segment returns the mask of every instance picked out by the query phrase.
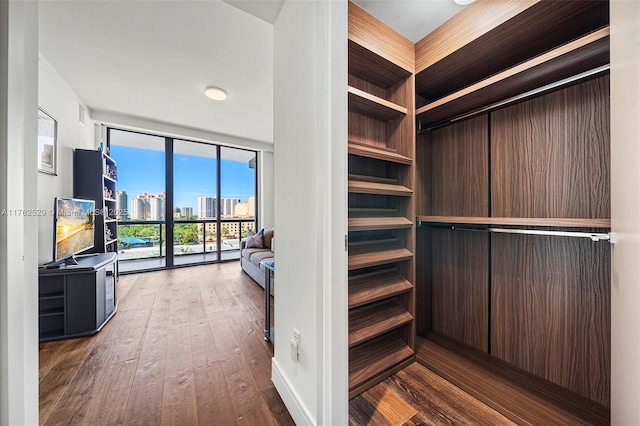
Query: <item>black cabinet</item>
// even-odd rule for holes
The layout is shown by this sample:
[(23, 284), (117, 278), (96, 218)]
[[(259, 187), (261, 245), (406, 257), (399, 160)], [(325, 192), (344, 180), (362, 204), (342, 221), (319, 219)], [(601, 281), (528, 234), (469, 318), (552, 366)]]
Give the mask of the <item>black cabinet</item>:
[(117, 269), (117, 253), (105, 253), (89, 256), (77, 256), (78, 265), (65, 266), (55, 269), (39, 269), (39, 336), (40, 342), (95, 334), (115, 313), (117, 305), (116, 291)]

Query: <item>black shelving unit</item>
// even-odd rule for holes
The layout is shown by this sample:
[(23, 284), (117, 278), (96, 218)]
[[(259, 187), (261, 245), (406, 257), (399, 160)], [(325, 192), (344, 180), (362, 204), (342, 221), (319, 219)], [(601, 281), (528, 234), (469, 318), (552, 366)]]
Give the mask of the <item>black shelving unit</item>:
[(100, 150), (91, 150), (75, 149), (74, 154), (74, 197), (95, 200), (96, 208), (100, 210), (95, 218), (95, 245), (91, 252), (96, 253), (117, 253), (117, 225), (116, 199), (117, 166), (114, 160)]

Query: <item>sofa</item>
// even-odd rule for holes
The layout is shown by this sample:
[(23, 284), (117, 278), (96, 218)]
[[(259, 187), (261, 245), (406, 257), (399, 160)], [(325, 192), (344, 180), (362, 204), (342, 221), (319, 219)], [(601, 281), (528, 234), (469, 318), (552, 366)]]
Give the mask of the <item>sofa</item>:
[[(242, 240), (241, 247), (240, 265), (243, 271), (253, 278), (260, 286), (265, 287), (265, 268), (259, 263), (264, 260), (273, 260), (274, 254), (272, 250), (273, 244), (274, 230), (264, 230), (264, 248), (245, 248), (247, 242)], [(275, 277), (272, 277), (271, 284), (271, 295), (273, 295), (274, 289)]]

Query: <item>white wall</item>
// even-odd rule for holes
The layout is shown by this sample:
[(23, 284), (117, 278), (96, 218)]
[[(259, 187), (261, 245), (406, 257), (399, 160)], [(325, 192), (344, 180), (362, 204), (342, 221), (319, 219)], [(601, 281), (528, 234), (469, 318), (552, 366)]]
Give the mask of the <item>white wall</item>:
[[(38, 105), (58, 121), (57, 169), (57, 176), (41, 173), (37, 173), (38, 203), (37, 208), (46, 211), (53, 209), (54, 198), (58, 196), (73, 197), (73, 152), (74, 148), (89, 149), (96, 149), (95, 132), (95, 125), (89, 118), (88, 110), (86, 110), (84, 127), (79, 121), (79, 108), (81, 101), (73, 90), (52, 66), (41, 53), (39, 59), (38, 84)], [(53, 218), (49, 215), (38, 217), (38, 263), (51, 262), (53, 255)]]
[[(275, 356), (273, 360), (272, 380), (297, 424), (347, 424), (347, 307), (345, 235), (347, 231), (346, 206), (346, 167), (347, 11), (346, 2), (320, 1), (310, 2), (286, 1), (274, 26), (274, 124), (275, 226), (277, 230), (275, 308)], [(295, 327), (300, 333), (300, 359), (297, 364), (289, 357), (289, 342)]]
[(36, 184), (37, 120), (37, 94), (38, 2), (15, 0), (10, 2), (0, 2), (0, 211), (6, 214), (0, 214), (0, 425), (38, 424), (38, 329), (37, 268), (37, 220), (32, 216), (20, 215), (16, 210), (35, 209), (37, 204)]
[(640, 215), (640, 49), (640, 1), (611, 0), (611, 90), (612, 144), (611, 148), (612, 228), (617, 240), (613, 246), (612, 275), (612, 424), (619, 425), (638, 424), (640, 417), (640, 323)]

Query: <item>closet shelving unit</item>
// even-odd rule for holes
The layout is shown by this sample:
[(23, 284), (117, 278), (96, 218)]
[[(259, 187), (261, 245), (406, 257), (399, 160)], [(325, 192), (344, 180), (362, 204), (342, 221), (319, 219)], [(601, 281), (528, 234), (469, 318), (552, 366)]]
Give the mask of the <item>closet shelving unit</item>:
[(550, 424), (605, 424), (609, 421), (610, 343), (610, 258), (609, 105), (609, 5), (607, 1), (478, 0), (414, 45), (354, 5), (349, 3), (349, 346), (350, 397), (416, 360), (517, 423)]
[(348, 92), (349, 126), (348, 139), (349, 169), (348, 183), (349, 201), (348, 221), (349, 231), (348, 257), (349, 279), (349, 391), (351, 397), (380, 381), (414, 361), (414, 303), (413, 292), (414, 270), (414, 161), (415, 123), (413, 66), (414, 45), (353, 4), (349, 4), (349, 85)]
[(609, 52), (608, 1), (509, 1), (496, 2), (477, 1), (416, 44), (416, 117), (419, 128), (416, 147), (416, 220), (418, 224), (416, 246), (416, 360), (518, 423), (606, 424), (609, 420), (610, 346), (610, 232), (609, 83)]

